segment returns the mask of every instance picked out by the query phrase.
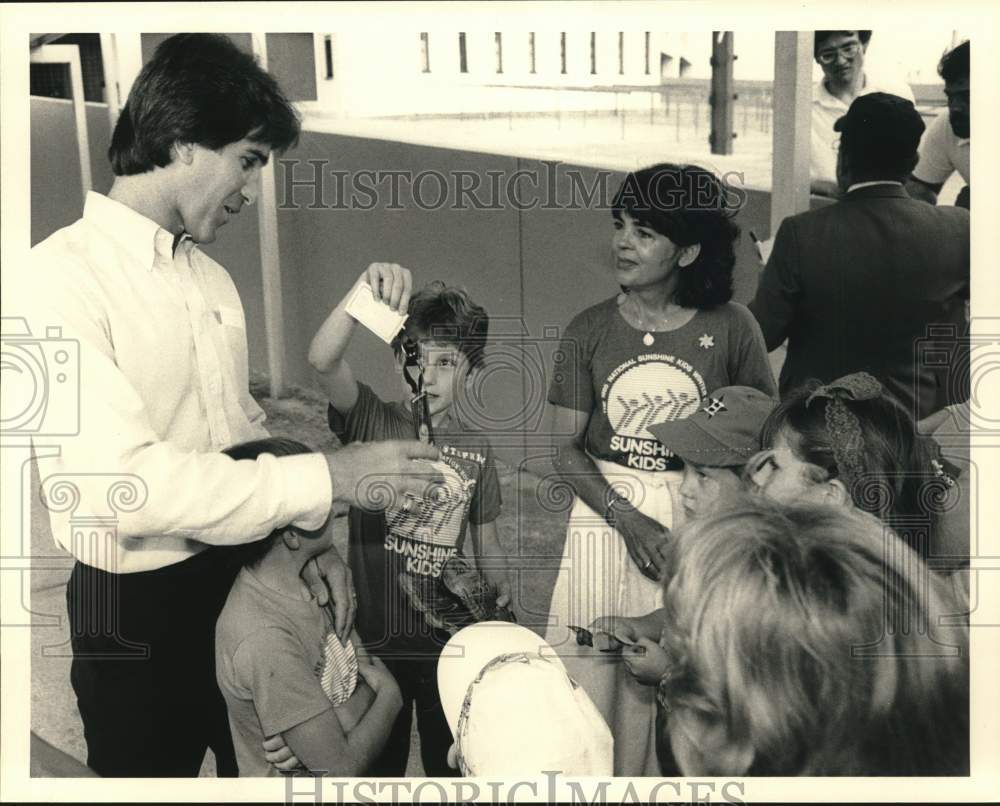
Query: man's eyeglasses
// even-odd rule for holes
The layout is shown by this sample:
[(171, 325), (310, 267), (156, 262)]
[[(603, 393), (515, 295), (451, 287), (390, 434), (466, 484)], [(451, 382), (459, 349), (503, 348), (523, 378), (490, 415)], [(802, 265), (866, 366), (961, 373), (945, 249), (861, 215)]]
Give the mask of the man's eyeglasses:
[(853, 58), (861, 51), (862, 45), (858, 42), (853, 42), (834, 48), (821, 51), (817, 54), (818, 61), (823, 65), (829, 65), (834, 63), (840, 54), (846, 58)]

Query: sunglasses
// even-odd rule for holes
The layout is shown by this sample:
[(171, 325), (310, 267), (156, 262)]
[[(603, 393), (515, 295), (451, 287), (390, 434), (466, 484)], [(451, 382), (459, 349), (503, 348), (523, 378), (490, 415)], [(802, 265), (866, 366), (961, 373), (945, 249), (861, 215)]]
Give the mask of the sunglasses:
[(636, 647), (644, 652), (644, 648), (633, 642), (606, 631), (601, 630), (591, 631), (578, 626), (569, 625), (569, 629), (574, 633), (578, 645), (597, 649), (602, 652), (619, 652), (625, 647)]
[(433, 443), (434, 439), (427, 395), (424, 389), (424, 368), (420, 353), (420, 345), (415, 339), (405, 338), (402, 344), (404, 356), (403, 372), (406, 381), (412, 392), (410, 404), (413, 418), (415, 436), (418, 440), (429, 443)]

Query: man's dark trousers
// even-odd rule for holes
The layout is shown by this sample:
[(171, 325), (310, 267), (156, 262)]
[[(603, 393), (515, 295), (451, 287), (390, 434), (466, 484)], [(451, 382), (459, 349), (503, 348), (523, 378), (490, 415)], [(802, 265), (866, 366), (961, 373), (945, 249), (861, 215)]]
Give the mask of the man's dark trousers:
[(87, 765), (104, 777), (197, 777), (208, 748), (213, 749), (218, 776), (237, 776), (236, 760), (224, 700), (215, 681), (214, 628), (237, 570), (231, 551), (210, 548), (189, 559), (154, 571), (125, 574), (113, 574), (76, 562), (66, 591), (73, 655), (71, 680), (81, 716), (88, 750)]

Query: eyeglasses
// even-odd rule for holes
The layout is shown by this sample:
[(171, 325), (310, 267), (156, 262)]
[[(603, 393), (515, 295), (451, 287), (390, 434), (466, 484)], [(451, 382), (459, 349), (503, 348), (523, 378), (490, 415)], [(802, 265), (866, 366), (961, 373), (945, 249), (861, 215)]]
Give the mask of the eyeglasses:
[(861, 52), (862, 46), (860, 42), (852, 42), (836, 48), (820, 51), (816, 56), (821, 65), (829, 65), (834, 63), (840, 54), (846, 58), (853, 58)]

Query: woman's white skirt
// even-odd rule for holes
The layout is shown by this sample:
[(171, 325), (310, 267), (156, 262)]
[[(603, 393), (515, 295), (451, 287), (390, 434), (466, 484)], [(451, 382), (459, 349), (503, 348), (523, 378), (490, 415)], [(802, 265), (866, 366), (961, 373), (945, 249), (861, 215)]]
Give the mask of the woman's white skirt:
[[(610, 726), (615, 740), (615, 776), (660, 775), (655, 742), (655, 687), (639, 684), (629, 675), (619, 655), (602, 653), (578, 645), (568, 625), (586, 627), (600, 616), (641, 616), (663, 606), (663, 586), (645, 577), (629, 556), (623, 537), (580, 499), (576, 499), (569, 520), (563, 555), (550, 606), (546, 640), (558, 652), (571, 676), (585, 689)], [(617, 464), (595, 459), (595, 463), (610, 484), (641, 512), (671, 529), (683, 520), (683, 510), (678, 506), (681, 472), (649, 472), (628, 469)]]

